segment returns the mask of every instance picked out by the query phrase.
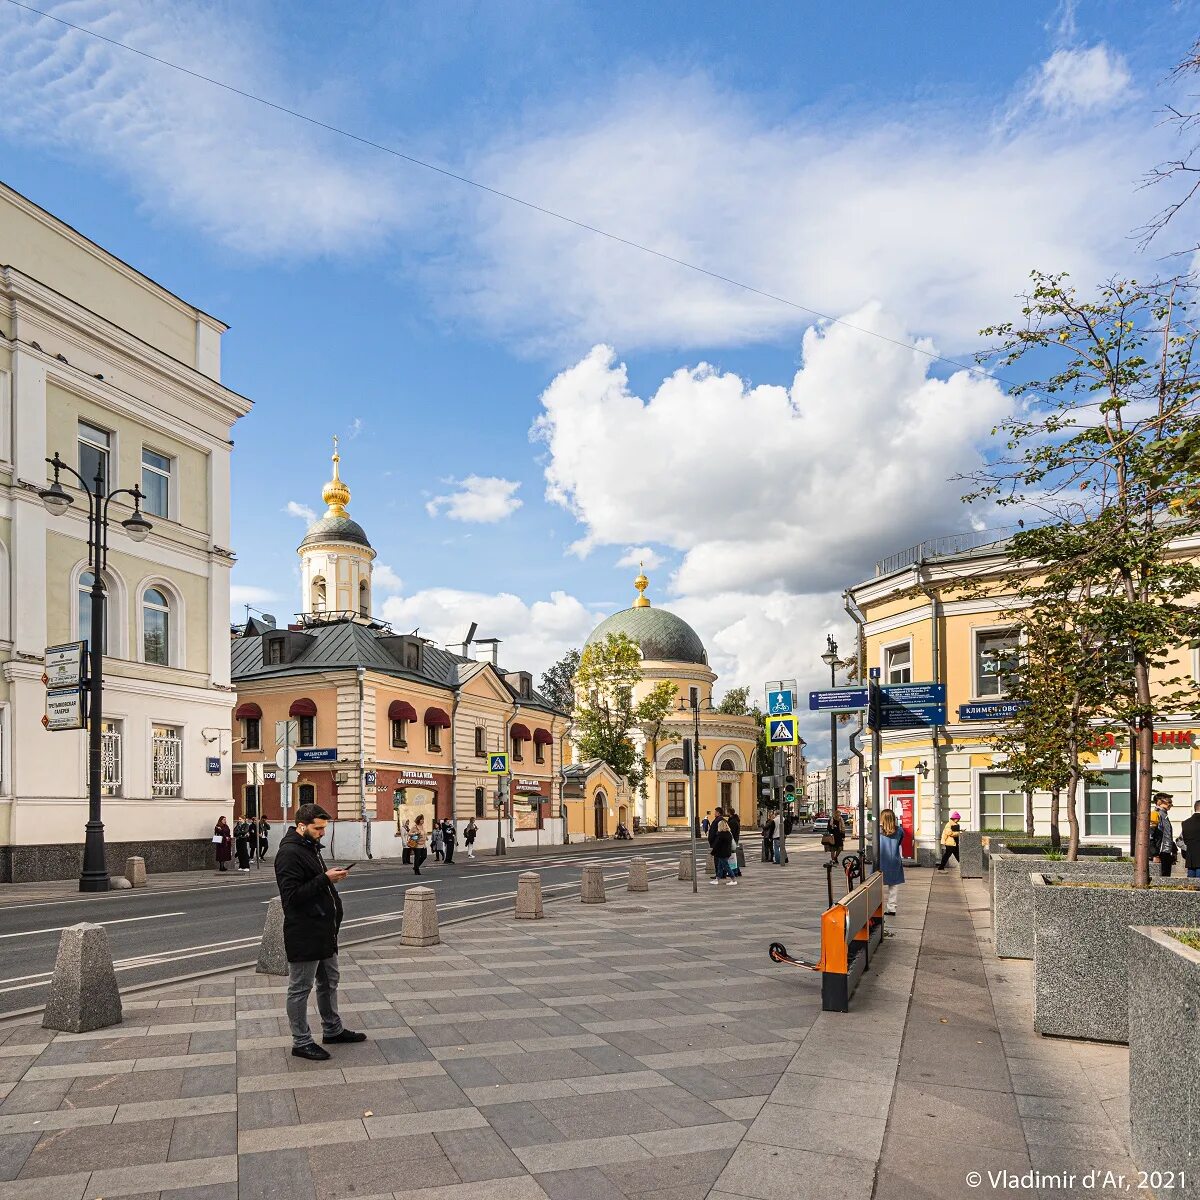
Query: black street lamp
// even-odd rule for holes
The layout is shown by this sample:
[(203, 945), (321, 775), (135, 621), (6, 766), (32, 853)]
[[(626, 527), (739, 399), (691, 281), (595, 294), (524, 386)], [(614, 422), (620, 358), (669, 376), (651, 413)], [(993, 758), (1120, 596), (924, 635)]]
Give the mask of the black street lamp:
[(102, 577), (107, 565), (109, 517), (109, 505), (117, 496), (130, 495), (134, 502), (133, 514), (120, 523), (135, 542), (142, 542), (153, 527), (140, 511), (140, 501), (144, 498), (138, 486), (106, 492), (103, 459), (91, 487), (82, 475), (62, 460), (56, 450), (54, 457), (45, 461), (54, 468), (53, 482), (38, 493), (50, 515), (59, 516), (67, 513), (75, 498), (62, 487), (60, 473), (65, 470), (78, 481), (80, 488), (88, 499), (88, 562), (92, 576), (91, 600), (90, 659), (88, 674), (89, 767), (88, 782), (89, 815), (85, 830), (84, 854), (79, 886), (80, 892), (100, 892), (109, 890), (102, 815), (103, 664), (106, 596)]
[[(830, 714), (831, 757), (829, 778), (830, 804), (830, 818), (837, 812), (837, 718), (835, 713)], [(827, 635), (827, 651), (821, 655), (822, 661), (829, 667), (831, 676), (831, 687), (836, 687), (836, 669), (838, 662), (838, 646), (832, 635)]]

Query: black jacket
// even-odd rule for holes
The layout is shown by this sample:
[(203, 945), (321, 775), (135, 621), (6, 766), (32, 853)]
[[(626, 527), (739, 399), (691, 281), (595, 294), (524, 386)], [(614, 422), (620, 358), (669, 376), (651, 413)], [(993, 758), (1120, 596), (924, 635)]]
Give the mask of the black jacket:
[(722, 820), (710, 827), (709, 838), (712, 856), (717, 859), (733, 857), (733, 837), (728, 821)]
[(740, 819), (735, 812), (725, 819), (729, 825), (731, 831), (732, 837), (734, 841), (740, 841), (741, 824)]
[(1186, 867), (1193, 870), (1200, 869), (1200, 813), (1195, 813), (1182, 822), (1180, 834), (1186, 846)]
[(769, 818), (763, 829), (763, 837), (764, 841), (773, 841), (775, 835), (776, 823), (774, 818)]
[(338, 953), (337, 937), (343, 914), (342, 904), (336, 890), (325, 875), (326, 867), (320, 853), (322, 846), (300, 836), (293, 826), (281, 839), (275, 855), (275, 871), (284, 913), (284, 938), (288, 962), (310, 962), (332, 957)]
[(447, 820), (442, 823), (442, 831), (444, 842), (450, 845), (456, 844), (457, 839), (455, 826), (453, 822)]

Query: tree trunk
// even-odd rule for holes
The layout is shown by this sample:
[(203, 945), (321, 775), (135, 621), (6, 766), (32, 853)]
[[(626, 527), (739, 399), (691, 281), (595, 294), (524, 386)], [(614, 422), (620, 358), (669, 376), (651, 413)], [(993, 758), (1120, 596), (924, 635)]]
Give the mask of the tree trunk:
[(1026, 834), (1031, 837), (1034, 835), (1035, 829), (1033, 802), (1033, 793), (1029, 791), (1025, 791), (1025, 810)]
[(1071, 769), (1067, 784), (1067, 812), (1069, 828), (1069, 841), (1067, 855), (1067, 860), (1074, 862), (1078, 859), (1079, 839), (1079, 826), (1076, 805), (1080, 772), (1077, 765), (1073, 765)]
[(1149, 665), (1144, 653), (1136, 652), (1134, 662), (1134, 674), (1138, 705), (1143, 711), (1137, 727), (1137, 736), (1139, 763), (1137, 786), (1134, 887), (1150, 887), (1150, 821), (1153, 784), (1153, 722), (1149, 678)]
[(1055, 851), (1061, 850), (1061, 835), (1059, 825), (1060, 817), (1061, 789), (1053, 788), (1050, 794), (1050, 838), (1051, 848)]

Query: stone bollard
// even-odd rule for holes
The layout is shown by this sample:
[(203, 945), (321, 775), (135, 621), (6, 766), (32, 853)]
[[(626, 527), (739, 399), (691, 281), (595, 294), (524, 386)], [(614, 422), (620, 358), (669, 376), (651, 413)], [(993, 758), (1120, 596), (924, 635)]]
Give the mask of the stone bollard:
[(125, 868), (125, 877), (133, 888), (143, 887), (147, 886), (147, 876), (144, 858), (136, 856), (127, 858)]
[(705, 858), (707, 875), (711, 878), (716, 878), (716, 862), (715, 857), (711, 854), (707, 854)]
[(960, 874), (962, 878), (982, 878), (984, 874), (984, 859), (981, 833), (977, 831), (962, 831), (959, 836)]
[(105, 930), (100, 925), (81, 923), (63, 930), (60, 938), (55, 967), (42, 1024), (43, 1028), (72, 1033), (82, 1033), (118, 1024), (122, 1022), (122, 1003)]
[(691, 881), (693, 877), (693, 859), (690, 851), (681, 851), (677, 877), (679, 881)]
[(523, 872), (518, 878), (515, 906), (515, 919), (539, 919), (544, 917), (540, 877), (537, 872)]
[(435, 891), (427, 886), (416, 886), (408, 889), (405, 895), (402, 929), (400, 941), (402, 945), (422, 947), (440, 944)]
[(289, 967), (284, 942), (282, 905), (279, 896), (269, 900), (255, 973), (279, 976), (289, 976)]
[(602, 867), (598, 865), (587, 865), (582, 868), (581, 889), (581, 902), (585, 904), (597, 904), (606, 902)]
[(627, 891), (632, 892), (648, 892), (648, 862), (643, 858), (635, 857), (630, 860), (629, 866)]
[(739, 841), (735, 853), (736, 866), (740, 869), (746, 867), (746, 858), (743, 846)]

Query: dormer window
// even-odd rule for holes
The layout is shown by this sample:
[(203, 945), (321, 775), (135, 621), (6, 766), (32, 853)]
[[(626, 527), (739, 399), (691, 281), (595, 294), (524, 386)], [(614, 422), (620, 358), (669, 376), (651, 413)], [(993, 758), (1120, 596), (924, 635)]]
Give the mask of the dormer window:
[(279, 665), (283, 663), (283, 655), (284, 647), (282, 638), (271, 638), (264, 641), (265, 652), (264, 659), (266, 665)]

